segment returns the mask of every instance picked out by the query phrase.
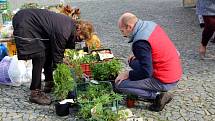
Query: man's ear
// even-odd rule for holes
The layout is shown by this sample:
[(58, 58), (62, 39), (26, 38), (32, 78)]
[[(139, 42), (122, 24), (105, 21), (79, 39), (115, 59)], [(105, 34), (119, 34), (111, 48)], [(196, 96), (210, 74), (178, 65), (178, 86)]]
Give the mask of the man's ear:
[(127, 24), (126, 29), (128, 30), (132, 30), (133, 26), (131, 24)]

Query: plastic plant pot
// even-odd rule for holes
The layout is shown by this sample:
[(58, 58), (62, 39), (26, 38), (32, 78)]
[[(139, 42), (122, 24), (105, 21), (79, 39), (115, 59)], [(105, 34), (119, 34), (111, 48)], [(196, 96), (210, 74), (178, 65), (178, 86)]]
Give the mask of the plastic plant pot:
[(92, 76), (90, 68), (90, 64), (81, 64), (81, 68), (83, 72), (84, 73), (91, 78)]
[(59, 116), (67, 116), (69, 113), (69, 104), (68, 103), (64, 104), (60, 104), (59, 102), (55, 104), (56, 114)]
[(126, 104), (128, 108), (133, 108), (135, 105), (136, 100), (135, 99), (127, 98), (126, 100)]

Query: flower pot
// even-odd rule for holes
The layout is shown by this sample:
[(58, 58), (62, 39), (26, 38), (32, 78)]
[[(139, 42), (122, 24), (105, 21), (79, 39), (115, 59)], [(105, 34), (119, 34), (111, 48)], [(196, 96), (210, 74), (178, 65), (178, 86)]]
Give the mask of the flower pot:
[(55, 104), (56, 114), (59, 116), (67, 116), (69, 113), (69, 104), (68, 103), (64, 104), (57, 103)]
[(126, 104), (128, 108), (133, 108), (135, 105), (136, 100), (134, 99), (127, 98), (126, 100)]
[(67, 98), (68, 96), (68, 99), (77, 99), (77, 93), (75, 88), (73, 91), (69, 91)]
[(85, 74), (90, 77), (89, 78), (93, 77), (92, 76), (90, 68), (90, 64), (84, 63), (86, 64), (81, 64), (81, 68), (84, 74)]

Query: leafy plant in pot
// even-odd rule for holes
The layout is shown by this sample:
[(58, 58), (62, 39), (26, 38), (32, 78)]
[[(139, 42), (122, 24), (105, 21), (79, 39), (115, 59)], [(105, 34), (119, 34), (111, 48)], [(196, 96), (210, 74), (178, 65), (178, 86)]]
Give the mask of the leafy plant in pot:
[(84, 56), (79, 59), (80, 65), (83, 72), (84, 73), (91, 78), (92, 76), (90, 68), (90, 63), (93, 63), (98, 61), (98, 60), (97, 56), (90, 54), (88, 54)]
[[(68, 94), (70, 91), (75, 89), (76, 85), (76, 84), (71, 74), (70, 68), (67, 65), (63, 64), (58, 64), (53, 76), (54, 78), (54, 94), (57, 100), (59, 101), (63, 100), (67, 98)], [(61, 105), (58, 101), (55, 105), (56, 110), (56, 114), (60, 116), (64, 116), (69, 114), (69, 105), (68, 103), (62, 104)]]
[(98, 61), (98, 57), (96, 55), (90, 54), (82, 54), (76, 51), (68, 50), (70, 51), (66, 51), (65, 53), (66, 57), (65, 55), (65, 60), (66, 60), (68, 64), (66, 65), (70, 65), (74, 70), (75, 76), (76, 78), (74, 79), (78, 81), (75, 82), (82, 83), (83, 83), (82, 76), (83, 78), (83, 73), (90, 77), (91, 77), (90, 64), (91, 63), (97, 62)]
[(111, 59), (113, 60), (105, 61), (104, 61), (100, 63), (91, 64), (90, 68), (91, 68), (93, 78), (96, 80), (101, 81), (114, 80), (117, 76), (122, 68), (122, 62), (121, 64), (120, 60), (116, 59)]
[(126, 100), (126, 104), (128, 108), (133, 108), (135, 105), (136, 99), (137, 101), (137, 96), (130, 94), (128, 96), (127, 94)]
[(110, 82), (99, 82), (99, 84), (95, 84), (89, 83), (89, 84), (86, 91), (84, 92), (80, 92), (78, 96), (78, 100), (81, 105), (81, 111), (80, 109), (79, 114), (80, 118), (82, 118), (86, 120), (101, 121), (118, 121), (119, 117), (118, 112), (117, 114), (118, 107), (114, 107), (116, 108), (116, 110), (112, 110), (115, 109), (111, 106), (115, 106), (112, 104), (116, 104), (114, 102), (122, 100), (122, 96), (113, 92), (112, 89)]

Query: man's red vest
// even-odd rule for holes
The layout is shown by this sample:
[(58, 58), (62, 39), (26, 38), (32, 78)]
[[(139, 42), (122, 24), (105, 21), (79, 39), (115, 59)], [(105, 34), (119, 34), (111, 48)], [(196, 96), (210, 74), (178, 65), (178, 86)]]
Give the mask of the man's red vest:
[(153, 22), (148, 21), (144, 21), (144, 24), (140, 27), (142, 28), (143, 26), (142, 32), (138, 33), (139, 35), (137, 36), (140, 36), (136, 38), (136, 41), (140, 40), (141, 38), (148, 41), (150, 44), (152, 49), (152, 53), (153, 71), (153, 77), (160, 80), (163, 83), (173, 83), (177, 81), (181, 78), (182, 74), (182, 69), (180, 59), (180, 55), (176, 48), (168, 36), (161, 27)]

